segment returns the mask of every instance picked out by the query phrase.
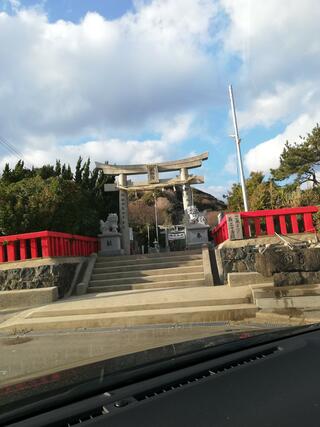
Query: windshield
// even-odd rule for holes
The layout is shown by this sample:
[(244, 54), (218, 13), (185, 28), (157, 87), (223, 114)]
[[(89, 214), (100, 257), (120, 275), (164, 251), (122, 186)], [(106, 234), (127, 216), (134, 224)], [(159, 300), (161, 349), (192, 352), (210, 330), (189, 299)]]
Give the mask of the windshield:
[(27, 397), (15, 393), (25, 390), (29, 397), (43, 394), (53, 382), (56, 390), (81, 384), (100, 375), (111, 377), (130, 363), (124, 358), (131, 355), (137, 367), (145, 365), (151, 350), (153, 363), (170, 354), (178, 355), (228, 342), (241, 342), (296, 327), (314, 325), (320, 321), (319, 168), (320, 160), (319, 95), (319, 8), (316, 0), (286, 2), (247, 0), (64, 0), (3, 0), (0, 4), (0, 175), (0, 393), (3, 405)]

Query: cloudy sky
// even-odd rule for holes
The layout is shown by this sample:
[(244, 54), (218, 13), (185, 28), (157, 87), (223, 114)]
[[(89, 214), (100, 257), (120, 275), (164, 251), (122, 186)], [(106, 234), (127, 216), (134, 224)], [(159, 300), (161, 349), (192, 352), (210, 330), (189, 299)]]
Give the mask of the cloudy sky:
[[(57, 159), (74, 164), (79, 154), (93, 160), (119, 163), (137, 163), (170, 160), (209, 150), (209, 159), (202, 169), (207, 183), (202, 187), (219, 197), (232, 183), (238, 180), (229, 104), (228, 83), (234, 85), (246, 175), (255, 170), (268, 171), (270, 167), (277, 167), (285, 140), (293, 141), (313, 128), (320, 116), (320, 9), (318, 0), (44, 0), (0, 0), (0, 138), (14, 145), (29, 165), (53, 162)], [(1, 145), (0, 150), (0, 167), (6, 162), (14, 163), (17, 159)]]

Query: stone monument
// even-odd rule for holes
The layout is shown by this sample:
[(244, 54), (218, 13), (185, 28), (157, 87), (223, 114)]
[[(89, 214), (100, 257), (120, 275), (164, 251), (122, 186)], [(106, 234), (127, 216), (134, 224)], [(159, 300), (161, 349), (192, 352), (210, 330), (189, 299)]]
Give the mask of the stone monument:
[(110, 213), (108, 216), (106, 221), (100, 220), (100, 230), (101, 234), (99, 234), (100, 244), (100, 248), (101, 248), (99, 253), (102, 255), (118, 255), (122, 254), (121, 243), (121, 233), (118, 232), (118, 215), (114, 213)]

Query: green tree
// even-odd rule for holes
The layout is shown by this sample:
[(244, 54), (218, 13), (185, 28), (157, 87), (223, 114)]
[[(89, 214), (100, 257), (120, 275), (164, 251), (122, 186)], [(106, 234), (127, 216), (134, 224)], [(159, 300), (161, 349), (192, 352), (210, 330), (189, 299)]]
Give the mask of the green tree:
[(313, 129), (311, 133), (308, 133), (306, 137), (301, 137), (301, 142), (295, 142), (291, 144), (287, 141), (280, 158), (280, 166), (276, 169), (271, 169), (272, 177), (277, 181), (282, 181), (293, 177), (293, 181), (297, 186), (310, 181), (314, 187), (320, 186), (317, 174), (320, 164), (320, 128), (318, 123)]
[(37, 170), (37, 174), (43, 179), (47, 179), (56, 176), (56, 174), (54, 166), (53, 166), (49, 164), (43, 166)]
[(55, 171), (55, 176), (59, 176), (57, 177), (61, 176), (62, 171), (61, 166), (61, 162), (60, 160), (56, 160)]
[(82, 180), (81, 182), (83, 187), (89, 189), (90, 187), (90, 158), (84, 163), (83, 167)]
[(82, 176), (84, 168), (84, 166), (82, 166), (82, 160), (83, 160), (81, 156), (80, 156), (77, 162), (75, 171), (74, 178), (75, 182), (80, 184), (82, 180)]
[[(286, 194), (281, 187), (276, 184), (272, 179), (266, 180), (264, 174), (260, 172), (252, 172), (246, 182), (246, 186), (249, 205), (249, 210), (276, 209), (285, 206)], [(241, 185), (236, 182), (226, 196), (228, 205), (228, 211), (243, 211), (244, 209)]]
[(72, 173), (70, 165), (66, 166), (64, 163), (62, 166), (61, 173), (61, 175), (64, 180), (72, 180), (73, 178), (73, 173)]
[(5, 182), (7, 182), (5, 183), (11, 182), (11, 171), (10, 167), (8, 163), (6, 163), (3, 171), (1, 179)]
[(25, 179), (18, 182), (5, 185), (2, 181), (0, 184), (0, 229), (3, 234), (11, 234), (35, 231), (48, 230), (67, 232), (77, 234), (94, 235), (98, 234), (99, 218), (98, 210), (87, 193), (82, 190), (80, 186), (73, 181), (54, 177), (44, 180), (39, 176), (31, 178)]

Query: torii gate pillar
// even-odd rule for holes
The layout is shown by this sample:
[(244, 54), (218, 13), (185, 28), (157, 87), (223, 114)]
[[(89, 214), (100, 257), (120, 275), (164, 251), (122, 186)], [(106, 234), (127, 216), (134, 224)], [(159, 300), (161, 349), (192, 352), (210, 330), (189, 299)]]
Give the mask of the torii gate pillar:
[[(120, 189), (119, 192), (119, 206), (120, 226), (122, 245), (123, 250), (125, 255), (130, 255), (130, 236), (129, 232), (128, 213), (128, 194), (126, 190)], [(125, 174), (121, 173), (118, 178), (119, 186), (123, 187), (127, 187), (127, 177)]]
[[(189, 184), (184, 184), (183, 187), (183, 205), (184, 211), (193, 204), (192, 197), (192, 192), (191, 188)], [(187, 168), (181, 168), (180, 173), (180, 177), (181, 181), (187, 181), (189, 176)]]

